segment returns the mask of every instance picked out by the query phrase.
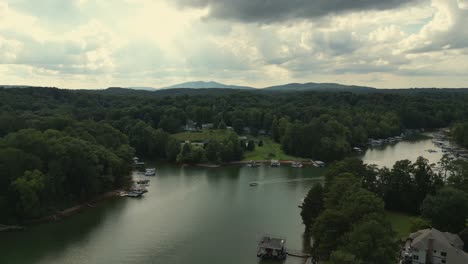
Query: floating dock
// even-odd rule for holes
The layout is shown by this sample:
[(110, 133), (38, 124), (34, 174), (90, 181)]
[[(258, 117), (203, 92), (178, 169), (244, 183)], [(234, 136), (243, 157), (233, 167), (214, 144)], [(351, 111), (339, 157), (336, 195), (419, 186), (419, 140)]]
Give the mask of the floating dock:
[(0, 232), (13, 231), (20, 231), (25, 229), (24, 227), (18, 226), (9, 226), (0, 224)]

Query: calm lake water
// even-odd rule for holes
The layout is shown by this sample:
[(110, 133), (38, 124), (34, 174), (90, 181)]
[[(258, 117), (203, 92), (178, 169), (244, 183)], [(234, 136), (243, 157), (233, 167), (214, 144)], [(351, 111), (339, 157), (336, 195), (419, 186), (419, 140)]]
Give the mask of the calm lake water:
[[(256, 257), (256, 244), (261, 235), (268, 234), (286, 238), (288, 248), (300, 250), (305, 246), (302, 237), (304, 227), (301, 223), (300, 210), (297, 206), (313, 184), (321, 180), (325, 170), (309, 167), (300, 169), (283, 166), (279, 168), (271, 168), (267, 166), (252, 168), (234, 166), (219, 168), (180, 167), (157, 163), (158, 175), (150, 178), (149, 192), (141, 199), (119, 198), (102, 203), (95, 208), (90, 208), (79, 214), (59, 222), (30, 227), (27, 231), (12, 233), (0, 233), (0, 264), (30, 263), (51, 264), (58, 263), (73, 264), (77, 263), (130, 264), (156, 263), (161, 264), (187, 263), (194, 264), (240, 264), (259, 263)], [(437, 149), (429, 139), (415, 142), (401, 142), (392, 146), (370, 149), (363, 155), (363, 160), (383, 166), (391, 166), (395, 161), (407, 158), (413, 160), (422, 155), (435, 162), (442, 156), (441, 152), (428, 154), (427, 149)], [(288, 257), (285, 263), (305, 263), (302, 259)], [(258, 181), (260, 185), (253, 187), (248, 185), (253, 181)], [(138, 179), (145, 176), (133, 175)]]

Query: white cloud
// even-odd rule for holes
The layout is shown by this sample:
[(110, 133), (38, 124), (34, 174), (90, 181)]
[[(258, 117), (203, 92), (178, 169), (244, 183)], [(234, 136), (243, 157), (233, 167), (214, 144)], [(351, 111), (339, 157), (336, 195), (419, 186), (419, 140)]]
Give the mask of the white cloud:
[(241, 19), (204, 19), (210, 12), (209, 7), (177, 10), (170, 0), (126, 0), (104, 1), (78, 0), (69, 1), (49, 0), (33, 2), (24, 0), (0, 1), (0, 79), (7, 83), (85, 88), (113, 86), (163, 86), (173, 83), (191, 80), (214, 80), (242, 85), (265, 86), (279, 83), (316, 81), (352, 83), (382, 87), (423, 86), (427, 84), (442, 86), (466, 86), (467, 78), (462, 74), (468, 71), (468, 8), (467, 0), (420, 0), (391, 9), (381, 8), (358, 9), (349, 7), (345, 12), (332, 12), (318, 16), (305, 16), (301, 19), (290, 19), (284, 15), (279, 22), (265, 24), (243, 23)]

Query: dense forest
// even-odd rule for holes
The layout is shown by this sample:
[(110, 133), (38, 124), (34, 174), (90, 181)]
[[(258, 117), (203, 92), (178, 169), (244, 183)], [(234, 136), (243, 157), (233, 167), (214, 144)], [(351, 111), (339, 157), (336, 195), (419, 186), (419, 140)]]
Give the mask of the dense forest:
[(442, 231), (459, 234), (468, 246), (468, 228), (465, 223), (468, 218), (468, 161), (450, 159), (447, 155), (441, 160), (437, 171), (430, 165), (427, 160), (421, 157), (414, 162), (403, 160), (396, 162), (392, 168), (378, 168), (373, 165), (364, 164), (361, 160), (350, 158), (334, 163), (327, 172), (325, 185), (316, 184), (309, 192), (304, 200), (301, 215), (306, 228), (306, 234), (314, 236), (313, 254), (315, 259), (335, 263), (396, 263), (398, 246), (394, 231), (386, 218), (384, 209), (395, 212), (400, 212), (414, 216), (411, 228), (411, 232), (430, 227), (434, 227)]
[[(354, 146), (364, 146), (370, 138), (383, 138), (398, 135), (405, 129), (446, 127), (465, 120), (468, 115), (468, 93), (448, 93), (428, 90), (390, 93), (312, 92), (277, 93), (271, 92), (204, 89), (197, 91), (177, 90), (174, 96), (170, 90), (160, 93), (113, 89), (97, 91), (67, 90), (52, 88), (0, 88), (0, 222), (10, 223), (41, 216), (124, 185), (131, 168), (132, 157), (154, 158), (183, 163), (211, 162), (216, 163), (242, 160), (244, 151), (248, 151), (253, 145), (238, 138), (246, 132), (253, 135), (264, 134), (280, 144), (285, 153), (294, 156), (332, 161), (346, 157)], [(227, 135), (223, 140), (213, 140), (202, 147), (179, 141), (172, 135), (183, 130), (183, 126), (192, 122), (199, 128), (204, 124), (211, 124), (215, 128), (228, 130)], [(406, 211), (416, 211), (407, 207)], [(399, 164), (403, 167), (411, 165)], [(416, 199), (421, 200), (421, 194)]]

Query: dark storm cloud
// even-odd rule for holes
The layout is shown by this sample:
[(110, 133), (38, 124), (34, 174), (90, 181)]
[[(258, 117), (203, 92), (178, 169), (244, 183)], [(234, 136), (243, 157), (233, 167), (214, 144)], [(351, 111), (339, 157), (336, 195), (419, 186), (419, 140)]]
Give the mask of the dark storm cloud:
[(220, 19), (238, 20), (246, 22), (264, 22), (266, 23), (285, 20), (303, 18), (315, 18), (327, 15), (347, 12), (373, 10), (384, 10), (396, 8), (405, 5), (421, 2), (426, 0), (176, 0), (179, 6), (184, 7), (188, 7), (203, 8), (208, 7), (210, 11), (209, 16)]

